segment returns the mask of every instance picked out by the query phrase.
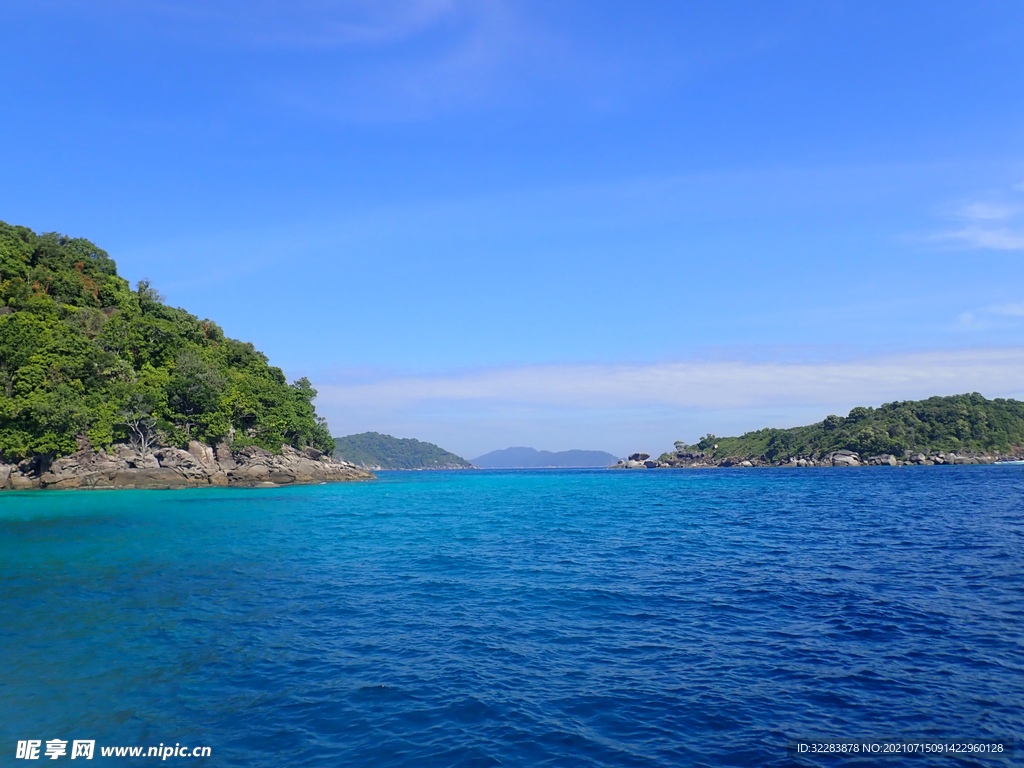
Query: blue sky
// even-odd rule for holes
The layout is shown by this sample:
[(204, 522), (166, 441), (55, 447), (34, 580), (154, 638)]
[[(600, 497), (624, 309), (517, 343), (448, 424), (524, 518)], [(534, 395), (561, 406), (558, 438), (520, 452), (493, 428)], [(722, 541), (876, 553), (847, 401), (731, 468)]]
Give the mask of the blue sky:
[(317, 404), (337, 435), (370, 429), (433, 441), (469, 457), (509, 445), (657, 452), (679, 439), (812, 421), (856, 405), (974, 390), (989, 396), (1024, 396), (1024, 9), (1020, 2), (541, 3), (510, 0), (290, 0), (9, 0), (0, 6), (1, 220), (89, 238), (110, 252), (127, 278), (150, 277), (171, 303), (218, 321), (230, 335), (252, 341), (291, 376), (308, 375), (322, 392)]

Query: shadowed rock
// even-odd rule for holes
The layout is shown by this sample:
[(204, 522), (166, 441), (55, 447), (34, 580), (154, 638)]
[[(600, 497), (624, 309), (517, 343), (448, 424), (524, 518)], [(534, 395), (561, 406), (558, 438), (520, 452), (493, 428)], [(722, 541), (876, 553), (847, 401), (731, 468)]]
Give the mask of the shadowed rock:
[(94, 451), (90, 446), (43, 467), (39, 461), (28, 461), (15, 465), (0, 463), (0, 489), (25, 490), (35, 488), (54, 489), (95, 488), (166, 489), (215, 486), (268, 487), (298, 484), (311, 484), (372, 479), (374, 474), (346, 462), (334, 459), (314, 449), (299, 451), (286, 444), (278, 455), (252, 445), (233, 453), (224, 442), (214, 449), (193, 441), (187, 451), (171, 446), (159, 447), (151, 452), (141, 453), (130, 446), (119, 444), (106, 451)]

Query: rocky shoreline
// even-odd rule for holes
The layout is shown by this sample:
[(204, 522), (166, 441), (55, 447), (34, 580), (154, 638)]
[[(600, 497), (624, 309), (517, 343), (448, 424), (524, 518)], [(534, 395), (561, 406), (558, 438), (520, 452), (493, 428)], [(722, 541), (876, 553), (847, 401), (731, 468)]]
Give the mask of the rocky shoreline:
[(370, 472), (389, 471), (414, 472), (419, 472), (463, 470), (480, 469), (472, 465), (467, 466), (450, 463), (439, 465), (422, 467), (402, 468), (389, 469), (378, 465), (370, 466), (364, 464), (356, 465), (359, 468)]
[(990, 464), (998, 462), (1024, 459), (1024, 452), (1018, 450), (1014, 453), (962, 451), (958, 452), (918, 452), (899, 457), (889, 454), (882, 454), (863, 458), (854, 451), (840, 450), (819, 455), (789, 457), (783, 461), (770, 461), (764, 456), (757, 457), (739, 456), (716, 457), (709, 453), (699, 452), (677, 452), (665, 460), (651, 459), (648, 453), (636, 453), (609, 468), (615, 469), (698, 468), (735, 467), (825, 467), (886, 466), (916, 465), (920, 466)]
[(313, 448), (300, 451), (284, 444), (279, 455), (253, 445), (233, 452), (225, 442), (215, 448), (193, 441), (187, 450), (166, 446), (144, 451), (122, 444), (113, 445), (109, 453), (102, 449), (97, 451), (86, 445), (75, 453), (46, 463), (42, 457), (34, 457), (16, 464), (0, 463), (0, 490), (61, 489), (166, 489), (208, 487), (267, 487), (374, 479), (373, 474), (352, 464), (334, 459)]

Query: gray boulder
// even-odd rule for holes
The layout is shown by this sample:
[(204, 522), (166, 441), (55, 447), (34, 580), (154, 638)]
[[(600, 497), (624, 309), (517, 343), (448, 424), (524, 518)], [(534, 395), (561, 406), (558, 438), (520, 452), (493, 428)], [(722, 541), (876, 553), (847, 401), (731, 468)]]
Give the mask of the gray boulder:
[(38, 479), (24, 474), (19, 471), (11, 473), (9, 480), (10, 487), (14, 490), (27, 490), (40, 487), (40, 483)]
[(200, 443), (192, 439), (188, 446), (188, 452), (202, 463), (212, 465), (216, 460), (216, 456), (213, 448)]
[(158, 458), (152, 453), (142, 454), (135, 453), (133, 457), (128, 460), (132, 467), (142, 470), (159, 469), (160, 466)]
[(215, 458), (217, 462), (224, 471), (234, 469), (237, 465), (229, 446), (226, 442), (221, 442), (216, 446), (215, 453)]

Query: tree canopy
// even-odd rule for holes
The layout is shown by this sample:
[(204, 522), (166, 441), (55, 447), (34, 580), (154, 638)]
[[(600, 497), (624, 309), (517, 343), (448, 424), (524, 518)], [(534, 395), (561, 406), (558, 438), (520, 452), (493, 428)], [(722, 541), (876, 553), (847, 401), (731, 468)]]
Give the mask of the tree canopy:
[(13, 460), (39, 455), (53, 457), (73, 452), (85, 438), (95, 447), (145, 438), (183, 447), (192, 439), (211, 445), (228, 439), (235, 450), (253, 444), (278, 453), (283, 444), (332, 451), (335, 445), (323, 420), (316, 415), (312, 402), (317, 393), (305, 378), (289, 385), (280, 369), (272, 366), (252, 344), (227, 338), (218, 325), (167, 305), (148, 281), (140, 281), (134, 291), (119, 274), (111, 256), (87, 240), (51, 233), (45, 234), (0, 222), (0, 419), (0, 455)]

